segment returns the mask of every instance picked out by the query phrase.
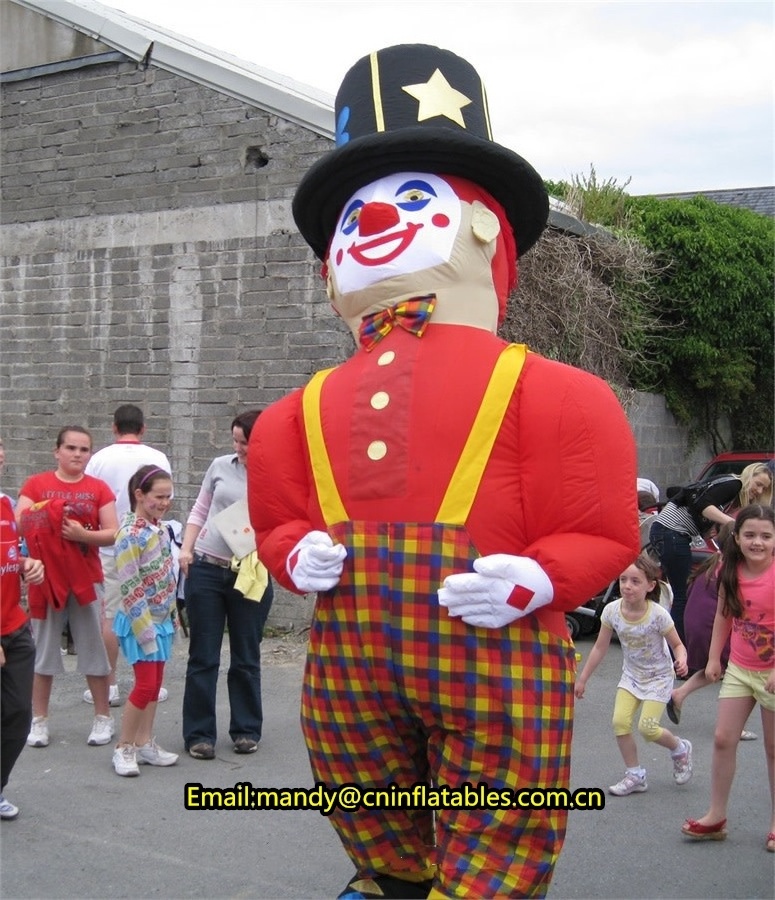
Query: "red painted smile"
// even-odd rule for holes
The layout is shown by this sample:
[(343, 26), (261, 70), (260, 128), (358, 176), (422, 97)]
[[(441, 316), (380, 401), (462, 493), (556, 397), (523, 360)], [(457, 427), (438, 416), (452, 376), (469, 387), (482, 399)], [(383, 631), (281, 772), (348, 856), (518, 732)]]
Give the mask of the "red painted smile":
[[(353, 243), (347, 250), (348, 254), (358, 263), (365, 266), (378, 266), (393, 260), (403, 252), (412, 242), (418, 230), (422, 228), (422, 224), (409, 223), (404, 231), (381, 236), (357, 245)], [(377, 252), (381, 255), (373, 255)]]

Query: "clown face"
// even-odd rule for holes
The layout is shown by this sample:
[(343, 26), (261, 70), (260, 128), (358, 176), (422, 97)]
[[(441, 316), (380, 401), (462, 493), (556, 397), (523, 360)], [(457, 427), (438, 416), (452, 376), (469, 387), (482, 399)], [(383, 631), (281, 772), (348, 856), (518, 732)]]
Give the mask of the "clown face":
[(421, 271), (448, 261), (460, 226), (461, 216), (461, 201), (447, 182), (438, 176), (421, 173), (399, 173), (379, 179), (359, 190), (348, 200), (338, 221), (329, 250), (328, 265), (342, 294), (357, 291), (392, 277)]

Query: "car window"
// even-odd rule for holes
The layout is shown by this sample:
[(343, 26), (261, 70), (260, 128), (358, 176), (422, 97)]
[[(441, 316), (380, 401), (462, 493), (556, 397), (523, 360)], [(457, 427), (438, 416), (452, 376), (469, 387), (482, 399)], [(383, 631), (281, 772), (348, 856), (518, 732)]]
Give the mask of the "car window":
[(697, 480), (700, 481), (706, 481), (721, 475), (730, 474), (740, 475), (745, 468), (752, 463), (759, 462), (766, 462), (768, 458), (764, 456), (758, 459), (725, 460), (710, 463)]
[(709, 480), (718, 476), (726, 474), (735, 474), (739, 475), (749, 463), (749, 461), (727, 461), (729, 462), (714, 463), (703, 473), (702, 480)]

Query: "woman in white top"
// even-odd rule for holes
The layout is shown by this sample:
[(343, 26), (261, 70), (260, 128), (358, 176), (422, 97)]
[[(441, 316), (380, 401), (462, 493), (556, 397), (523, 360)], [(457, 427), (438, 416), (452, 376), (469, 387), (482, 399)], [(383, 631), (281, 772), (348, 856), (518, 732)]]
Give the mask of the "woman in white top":
[(247, 486), (246, 460), (249, 436), (260, 411), (252, 410), (238, 415), (231, 424), (234, 453), (218, 457), (210, 464), (186, 525), (178, 561), (185, 576), (185, 606), (190, 629), (189, 652), (183, 706), (183, 735), (187, 751), (194, 759), (214, 759), (217, 738), (216, 691), (224, 630), (228, 624), (230, 660), (227, 682), (231, 714), (229, 731), (236, 753), (254, 753), (261, 738), (263, 719), (261, 697), (260, 648), (264, 626), (274, 597), (271, 580), (259, 601), (248, 599), (235, 588), (237, 573), (231, 569), (232, 552), (212, 521), (217, 514), (246, 496)]

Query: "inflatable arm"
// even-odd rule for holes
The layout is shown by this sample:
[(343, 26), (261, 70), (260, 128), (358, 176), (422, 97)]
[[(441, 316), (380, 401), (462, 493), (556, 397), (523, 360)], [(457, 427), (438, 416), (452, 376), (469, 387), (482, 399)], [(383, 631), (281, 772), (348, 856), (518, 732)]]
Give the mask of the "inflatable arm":
[(588, 600), (615, 578), (634, 560), (640, 549), (640, 541), (636, 491), (636, 449), (631, 430), (620, 403), (604, 381), (581, 370), (543, 360), (535, 360), (546, 392), (528, 392), (521, 405), (521, 430), (544, 437), (529, 447), (521, 473), (526, 546), (519, 553), (535, 560), (547, 574), (553, 586), (552, 608), (566, 611)]
[(320, 528), (320, 522), (313, 525), (309, 515), (310, 489), (304, 443), (300, 430), (301, 391), (295, 391), (267, 408), (258, 419), (251, 433), (248, 457), (248, 498), (251, 522), (255, 531), (259, 557), (276, 581), (284, 587), (296, 593), (306, 593), (292, 579), (287, 566), (289, 557), (308, 533)]

